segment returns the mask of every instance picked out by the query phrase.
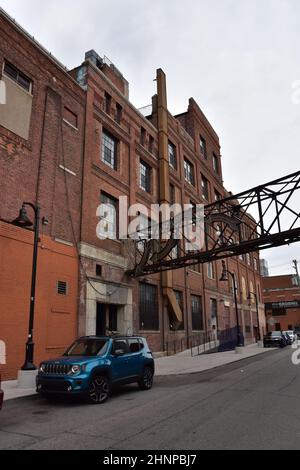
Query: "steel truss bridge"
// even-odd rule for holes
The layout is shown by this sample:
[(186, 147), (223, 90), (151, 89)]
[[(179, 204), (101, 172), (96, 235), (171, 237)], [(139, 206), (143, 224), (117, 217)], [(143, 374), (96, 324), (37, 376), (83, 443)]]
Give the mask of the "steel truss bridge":
[[(133, 277), (137, 277), (180, 268), (187, 268), (200, 263), (205, 263), (271, 248), (290, 244), (300, 241), (300, 191), (300, 171), (240, 193), (217, 201), (204, 207), (204, 242), (201, 250), (185, 251), (182, 242), (174, 238), (174, 226), (169, 240), (154, 240), (140, 234), (139, 240), (132, 241), (134, 256), (131, 269), (126, 273)], [(195, 215), (191, 215), (191, 223), (195, 223)], [(176, 249), (177, 256), (173, 256)]]

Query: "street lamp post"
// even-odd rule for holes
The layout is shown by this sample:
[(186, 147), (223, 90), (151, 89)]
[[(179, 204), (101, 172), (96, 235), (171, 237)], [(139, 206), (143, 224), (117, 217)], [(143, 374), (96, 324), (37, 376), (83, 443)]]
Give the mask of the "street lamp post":
[[(251, 296), (253, 295), (255, 299), (256, 307), (257, 318), (258, 334), (258, 341), (262, 340), (261, 339), (260, 327), (259, 314), (258, 303), (258, 299), (257, 294), (253, 292), (249, 292), (248, 299), (249, 300), (251, 301)], [(250, 305), (251, 307), (251, 302)]]
[(237, 295), (237, 290), (236, 281), (234, 273), (231, 272), (227, 270), (226, 265), (224, 259), (222, 262), (223, 271), (222, 269), (222, 275), (220, 279), (221, 282), (226, 281), (228, 281), (228, 277), (227, 274), (231, 275), (233, 281), (234, 291), (234, 295), (235, 309), (236, 315), (237, 335), (237, 346), (239, 347), (243, 347), (244, 345), (244, 341), (242, 336), (240, 332), (239, 316), (238, 312)]
[[(22, 208), (20, 211), (19, 217), (12, 222), (15, 225), (21, 227), (26, 228), (34, 226), (34, 234), (33, 257), (32, 268), (31, 287), (30, 306), (29, 319), (28, 336), (26, 344), (25, 362), (21, 369), (23, 371), (29, 371), (36, 370), (36, 367), (33, 362), (34, 356), (33, 328), (34, 326), (35, 299), (36, 281), (37, 264), (38, 252), (39, 232), (40, 216), (40, 209), (38, 206), (34, 206), (32, 203), (24, 202)], [(32, 208), (34, 212), (35, 218), (34, 223), (28, 218), (26, 210), (26, 205)]]

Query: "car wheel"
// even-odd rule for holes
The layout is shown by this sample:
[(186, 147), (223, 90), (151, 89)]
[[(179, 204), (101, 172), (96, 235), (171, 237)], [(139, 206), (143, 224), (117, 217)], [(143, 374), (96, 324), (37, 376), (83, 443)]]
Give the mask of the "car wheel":
[(106, 376), (96, 375), (98, 376), (94, 376), (90, 383), (88, 391), (88, 399), (89, 403), (96, 404), (102, 404), (108, 399), (110, 391), (110, 386), (109, 381)]
[(141, 378), (138, 383), (141, 390), (149, 390), (152, 388), (153, 384), (153, 376), (154, 378), (153, 370), (149, 367), (145, 367), (143, 374)]

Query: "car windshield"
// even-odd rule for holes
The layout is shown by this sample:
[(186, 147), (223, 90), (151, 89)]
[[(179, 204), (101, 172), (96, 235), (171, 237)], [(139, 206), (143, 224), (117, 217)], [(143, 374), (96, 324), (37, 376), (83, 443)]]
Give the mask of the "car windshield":
[(65, 352), (64, 356), (100, 356), (106, 353), (108, 343), (108, 339), (99, 339), (85, 338), (87, 339), (82, 339), (75, 341), (69, 349)]

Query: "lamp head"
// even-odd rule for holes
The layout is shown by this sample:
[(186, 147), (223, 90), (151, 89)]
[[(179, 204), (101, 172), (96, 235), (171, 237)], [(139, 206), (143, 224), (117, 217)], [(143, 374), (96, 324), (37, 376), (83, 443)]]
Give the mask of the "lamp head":
[(16, 226), (25, 228), (27, 227), (31, 227), (33, 226), (33, 222), (28, 218), (27, 213), (25, 206), (24, 204), (20, 210), (19, 215), (12, 223), (12, 224)]

